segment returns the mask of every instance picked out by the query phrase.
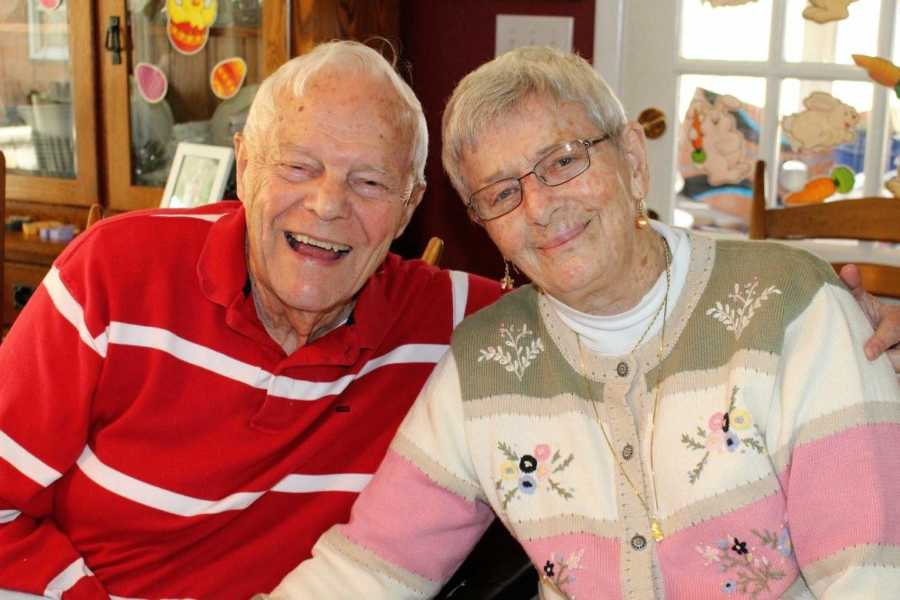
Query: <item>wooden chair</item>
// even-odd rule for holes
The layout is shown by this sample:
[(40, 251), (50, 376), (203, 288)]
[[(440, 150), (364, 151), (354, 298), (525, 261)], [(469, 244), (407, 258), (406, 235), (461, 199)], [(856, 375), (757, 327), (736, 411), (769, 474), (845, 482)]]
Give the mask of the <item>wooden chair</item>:
[(88, 215), (86, 221), (85, 230), (91, 227), (95, 223), (103, 218), (103, 210), (100, 204), (95, 203), (90, 206)]
[(444, 244), (443, 240), (438, 237), (431, 237), (421, 257), (423, 261), (430, 265), (438, 266), (443, 252)]
[[(777, 209), (766, 209), (765, 194), (765, 162), (761, 160), (756, 162), (750, 228), (750, 239), (761, 239), (843, 238), (876, 241), (900, 242), (900, 200), (876, 197), (837, 201), (811, 205)], [(856, 263), (859, 268), (864, 288), (872, 294), (900, 298), (900, 267), (867, 263)], [(835, 270), (839, 270), (845, 263), (834, 263)]]

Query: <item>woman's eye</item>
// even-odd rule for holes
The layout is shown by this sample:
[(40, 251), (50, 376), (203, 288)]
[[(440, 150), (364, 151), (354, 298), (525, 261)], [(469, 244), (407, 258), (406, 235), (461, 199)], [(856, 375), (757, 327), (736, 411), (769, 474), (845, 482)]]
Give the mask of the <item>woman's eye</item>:
[(564, 156), (559, 158), (554, 161), (554, 167), (558, 169), (560, 168), (564, 168), (570, 165), (575, 159), (571, 156)]
[(493, 203), (495, 205), (505, 203), (518, 193), (519, 188), (516, 186), (510, 186), (505, 188), (495, 195)]

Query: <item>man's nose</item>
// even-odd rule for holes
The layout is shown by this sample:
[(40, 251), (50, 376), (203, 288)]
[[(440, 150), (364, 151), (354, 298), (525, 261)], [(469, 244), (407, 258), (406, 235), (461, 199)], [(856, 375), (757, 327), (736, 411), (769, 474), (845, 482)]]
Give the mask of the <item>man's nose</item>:
[(540, 225), (546, 225), (548, 222), (550, 210), (552, 206), (552, 198), (553, 192), (552, 188), (542, 183), (537, 173), (532, 172), (524, 177), (520, 182), (523, 196), (522, 201), (522, 205), (529, 222)]
[(343, 178), (325, 174), (317, 182), (315, 190), (311, 191), (305, 200), (305, 207), (316, 214), (321, 219), (327, 221), (347, 217), (350, 210), (350, 189)]

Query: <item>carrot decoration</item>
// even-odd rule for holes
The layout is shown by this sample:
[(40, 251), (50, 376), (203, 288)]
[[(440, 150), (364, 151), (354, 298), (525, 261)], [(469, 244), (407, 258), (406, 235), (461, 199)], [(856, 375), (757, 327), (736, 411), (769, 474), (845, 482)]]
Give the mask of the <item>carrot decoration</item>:
[(884, 58), (857, 54), (853, 54), (852, 58), (857, 65), (865, 69), (872, 80), (878, 83), (894, 89), (895, 93), (900, 97), (900, 68)]
[(855, 174), (851, 169), (843, 165), (839, 165), (833, 169), (828, 177), (821, 177), (808, 181), (802, 190), (785, 195), (784, 202), (785, 206), (794, 206), (821, 203), (836, 192), (845, 193), (853, 188), (855, 181)]
[(701, 120), (697, 110), (692, 113), (691, 130), (689, 136), (694, 150), (691, 155), (692, 162), (698, 165), (704, 163), (707, 157), (705, 152), (703, 149), (703, 136), (701, 126)]

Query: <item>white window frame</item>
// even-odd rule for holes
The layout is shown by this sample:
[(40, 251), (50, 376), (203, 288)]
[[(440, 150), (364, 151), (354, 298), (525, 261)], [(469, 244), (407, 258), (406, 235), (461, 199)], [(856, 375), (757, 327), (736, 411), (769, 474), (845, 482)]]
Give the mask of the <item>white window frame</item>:
[[(773, 0), (772, 6), (769, 60), (759, 62), (699, 60), (680, 58), (682, 0), (595, 0), (594, 65), (625, 104), (627, 113), (632, 117), (648, 106), (630, 106), (630, 96), (635, 96), (633, 77), (643, 73), (660, 94), (656, 105), (665, 111), (669, 125), (666, 135), (650, 143), (651, 177), (651, 194), (647, 204), (657, 209), (663, 220), (671, 224), (675, 200), (676, 132), (681, 116), (675, 113), (679, 104), (677, 81), (684, 75), (750, 76), (766, 79), (766, 102), (762, 108), (765, 122), (758, 147), (759, 157), (767, 161), (767, 190), (776, 189), (778, 169), (770, 167), (777, 164), (780, 128), (771, 125), (779, 122), (781, 84), (784, 79), (870, 81), (864, 70), (853, 65), (844, 65), (785, 61), (783, 57), (785, 12), (785, 0)], [(873, 94), (865, 152), (865, 182), (863, 192), (865, 196), (883, 195), (883, 167), (889, 142), (888, 113), (888, 88), (873, 83)], [(893, 51), (898, 0), (881, 0), (880, 23), (876, 48), (879, 56), (892, 57)], [(643, 39), (629, 28), (629, 17), (640, 19), (654, 18), (673, 28), (668, 36), (647, 36)], [(650, 64), (642, 63), (640, 53), (644, 50), (669, 59)], [(768, 194), (768, 202), (774, 202), (775, 194)]]

